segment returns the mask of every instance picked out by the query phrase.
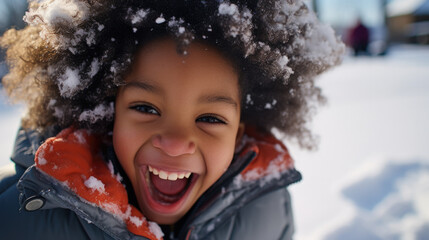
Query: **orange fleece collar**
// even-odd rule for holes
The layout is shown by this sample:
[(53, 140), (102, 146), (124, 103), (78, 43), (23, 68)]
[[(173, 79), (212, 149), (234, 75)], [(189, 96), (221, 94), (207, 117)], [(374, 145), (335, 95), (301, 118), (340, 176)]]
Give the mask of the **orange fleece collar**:
[(73, 128), (67, 128), (59, 133), (56, 137), (49, 138), (36, 152), (35, 161), (37, 167), (44, 172), (67, 185), (73, 191), (82, 198), (89, 202), (94, 204), (122, 219), (126, 224), (128, 230), (133, 233), (151, 239), (162, 239), (162, 232), (157, 224), (153, 222), (147, 221), (138, 209), (128, 203), (128, 196), (125, 188), (113, 173), (113, 168), (109, 169), (108, 165), (104, 162), (101, 154), (99, 150), (101, 142), (100, 138), (92, 134), (85, 130), (76, 130)]
[(272, 175), (277, 175), (287, 170), (294, 168), (294, 162), (285, 145), (271, 134), (263, 134), (252, 128), (247, 128), (245, 138), (243, 141), (245, 144), (244, 151), (241, 151), (240, 156), (244, 155), (250, 151), (254, 151), (256, 155), (255, 159), (249, 163), (241, 173), (243, 180), (247, 181), (251, 181), (263, 178)]

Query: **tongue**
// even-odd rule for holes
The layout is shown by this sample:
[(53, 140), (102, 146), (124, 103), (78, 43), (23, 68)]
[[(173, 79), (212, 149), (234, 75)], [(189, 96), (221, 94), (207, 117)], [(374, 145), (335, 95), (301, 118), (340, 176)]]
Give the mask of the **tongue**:
[(168, 180), (164, 180), (155, 175), (151, 174), (150, 173), (151, 180), (154, 187), (160, 192), (166, 195), (175, 195), (179, 193), (184, 190), (187, 184), (188, 178), (178, 179), (175, 181)]

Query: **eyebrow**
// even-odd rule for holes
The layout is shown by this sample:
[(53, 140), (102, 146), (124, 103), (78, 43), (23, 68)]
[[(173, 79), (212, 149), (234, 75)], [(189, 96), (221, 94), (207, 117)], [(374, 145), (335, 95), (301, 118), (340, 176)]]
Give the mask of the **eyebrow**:
[(236, 109), (238, 108), (238, 104), (235, 100), (230, 97), (221, 95), (209, 95), (205, 96), (202, 96), (199, 100), (203, 102), (212, 103), (224, 103), (228, 104), (232, 106)]
[[(200, 97), (198, 101), (209, 103), (225, 103), (231, 105), (233, 108), (238, 109), (238, 103), (232, 98), (228, 96), (214, 94), (212, 95), (205, 95)], [(154, 93), (162, 93), (161, 89), (158, 87), (145, 82), (139, 81), (132, 81), (127, 83), (123, 86), (125, 90), (129, 88), (134, 88), (141, 89)]]
[(162, 90), (158, 87), (154, 85), (152, 85), (148, 83), (140, 81), (130, 81), (132, 82), (127, 82), (124, 86), (124, 90), (125, 90), (129, 88), (133, 88), (142, 89), (151, 92), (156, 93), (160, 93), (161, 91)]

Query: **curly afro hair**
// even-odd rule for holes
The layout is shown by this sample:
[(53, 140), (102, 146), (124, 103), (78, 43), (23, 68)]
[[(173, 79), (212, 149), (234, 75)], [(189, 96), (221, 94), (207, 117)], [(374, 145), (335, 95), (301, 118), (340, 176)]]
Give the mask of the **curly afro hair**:
[(314, 139), (307, 126), (316, 106), (324, 100), (320, 90), (314, 83), (316, 76), (340, 62), (344, 47), (331, 28), (319, 22), (316, 17), (301, 0), (212, 0), (184, 0), (180, 1), (158, 0), (40, 0), (31, 2), (24, 19), (29, 25), (23, 30), (10, 29), (1, 39), (1, 46), (7, 49), (7, 61), (11, 71), (3, 79), (3, 84), (10, 98), (16, 101), (24, 101), (28, 107), (28, 113), (23, 119), (23, 126), (43, 130), (50, 126), (66, 127), (72, 125), (107, 133), (112, 129), (115, 96), (132, 64), (134, 55), (144, 43), (161, 36), (169, 36), (176, 40), (178, 53), (185, 54), (188, 45), (195, 41), (201, 41), (214, 46), (234, 63), (239, 74), (242, 99), (242, 121), (266, 132), (276, 129), (285, 136), (297, 140), (302, 147), (310, 148), (315, 145)]

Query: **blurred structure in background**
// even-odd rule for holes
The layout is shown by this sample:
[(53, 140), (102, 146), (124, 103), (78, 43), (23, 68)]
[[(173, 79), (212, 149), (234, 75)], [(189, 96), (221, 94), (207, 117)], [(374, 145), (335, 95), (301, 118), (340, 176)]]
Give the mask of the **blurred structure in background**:
[(385, 55), (390, 45), (395, 44), (407, 43), (420, 44), (429, 44), (429, 0), (312, 0), (307, 2), (317, 13), (320, 19), (324, 22), (330, 24), (343, 39), (347, 43), (351, 43), (348, 40), (349, 32), (356, 24), (359, 21), (369, 29), (369, 41), (367, 50), (370, 55)]
[[(0, 0), (0, 36), (8, 29), (12, 27), (19, 29), (25, 26), (23, 19), (24, 14), (27, 9), (28, 4), (26, 0)], [(5, 52), (2, 48), (0, 51), (0, 80), (7, 72), (7, 67), (4, 60), (5, 56)], [(1, 86), (1, 79), (0, 81), (0, 88)]]
[(4, 31), (9, 28), (13, 26), (17, 28), (21, 28), (25, 26), (24, 25), (23, 16), (27, 8), (28, 4), (26, 0), (0, 0), (0, 32), (2, 35)]
[[(317, 12), (319, 18), (324, 22), (332, 26), (334, 29), (351, 48), (350, 52), (354, 53), (352, 41), (350, 38), (351, 33), (358, 22), (359, 22), (368, 29), (368, 43), (366, 47), (365, 41), (366, 37), (362, 30), (362, 26), (360, 26), (358, 31), (363, 34), (360, 34), (361, 40), (359, 53), (363, 52), (368, 53), (365, 55), (384, 55), (387, 51), (390, 40), (387, 26), (386, 7), (388, 0), (312, 0), (313, 9)], [(362, 46), (366, 50), (362, 50)]]
[(401, 1), (397, 0), (390, 3), (387, 7), (388, 24), (388, 28), (390, 33), (391, 41), (398, 42), (402, 42), (422, 44), (429, 44), (429, 0), (411, 0)]

